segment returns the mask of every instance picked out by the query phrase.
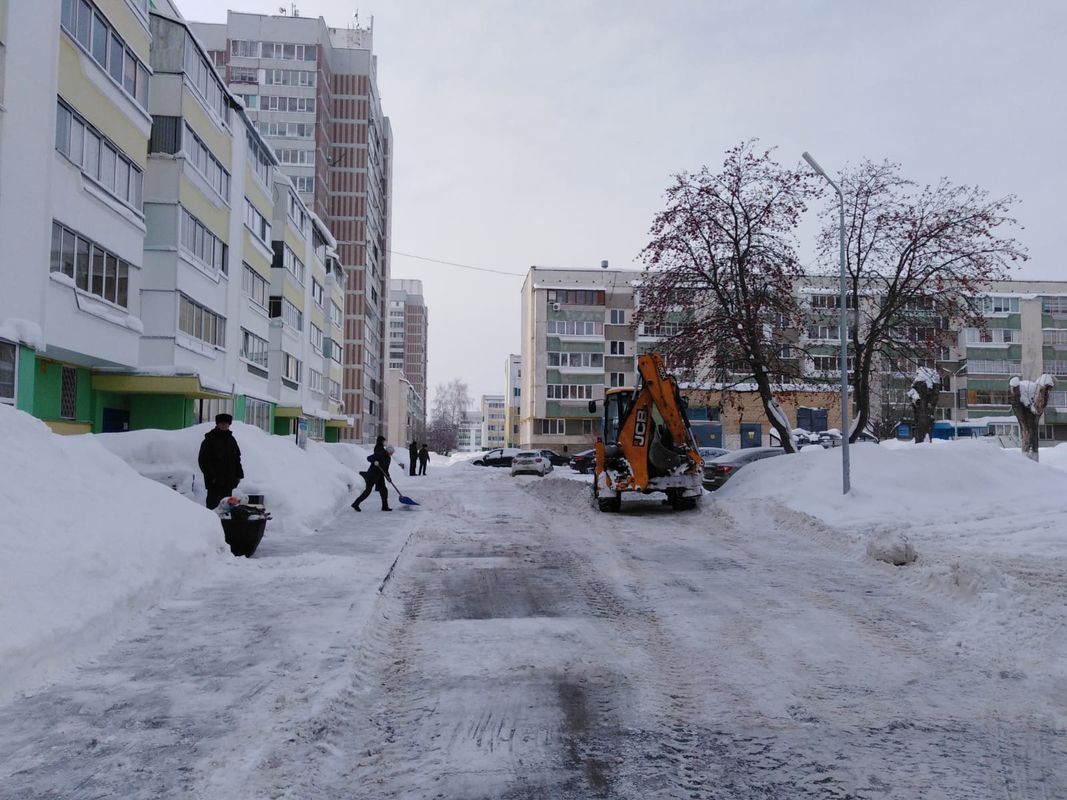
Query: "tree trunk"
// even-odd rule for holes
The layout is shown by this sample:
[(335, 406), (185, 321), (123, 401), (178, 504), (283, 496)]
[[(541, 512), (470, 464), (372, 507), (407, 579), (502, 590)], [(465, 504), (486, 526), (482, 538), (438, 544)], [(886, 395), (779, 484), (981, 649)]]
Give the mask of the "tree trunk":
[(788, 454), (796, 452), (793, 442), (791, 430), (784, 415), (773, 395), (769, 381), (764, 370), (758, 367), (755, 378), (765, 413), (772, 426), (777, 433), (782, 446)]
[[(1045, 409), (1049, 395), (1056, 381), (1050, 376), (1042, 375), (1035, 385), (1028, 381), (1023, 382), (1014, 377), (1009, 385), (1011, 389), (1011, 406), (1020, 428), (1021, 452), (1033, 461), (1039, 461), (1039, 440), (1038, 423)], [(1024, 401), (1021, 390), (1025, 384), (1032, 398), (1029, 403)]]
[(911, 393), (914, 416), (914, 439), (916, 443), (925, 442), (932, 432), (934, 411), (940, 393), (938, 385), (931, 386), (923, 380), (916, 380), (913, 384)]

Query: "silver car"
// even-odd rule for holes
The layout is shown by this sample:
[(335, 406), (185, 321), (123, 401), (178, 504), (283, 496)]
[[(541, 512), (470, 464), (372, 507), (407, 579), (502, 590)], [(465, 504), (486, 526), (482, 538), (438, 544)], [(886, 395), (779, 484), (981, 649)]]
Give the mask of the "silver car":
[(536, 474), (542, 476), (553, 470), (552, 462), (539, 451), (520, 451), (513, 458), (511, 464), (511, 472), (513, 476), (519, 474)]

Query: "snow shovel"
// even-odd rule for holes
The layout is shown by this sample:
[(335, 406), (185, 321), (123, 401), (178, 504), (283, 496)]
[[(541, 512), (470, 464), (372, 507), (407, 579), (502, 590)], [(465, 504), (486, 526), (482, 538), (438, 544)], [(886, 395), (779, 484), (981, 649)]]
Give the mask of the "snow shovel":
[(388, 481), (398, 493), (400, 502), (405, 505), (414, 506), (420, 505), (418, 502), (402, 494), (393, 481), (386, 475)]

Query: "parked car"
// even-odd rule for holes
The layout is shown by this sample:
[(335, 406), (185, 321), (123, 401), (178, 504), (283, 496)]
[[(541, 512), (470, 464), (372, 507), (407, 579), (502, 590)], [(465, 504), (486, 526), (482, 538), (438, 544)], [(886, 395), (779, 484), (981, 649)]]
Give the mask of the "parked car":
[(592, 470), (595, 464), (596, 454), (595, 448), (576, 453), (570, 460), (570, 466), (580, 474), (584, 474)]
[(549, 458), (543, 455), (543, 451), (519, 451), (514, 456), (511, 463), (511, 475), (526, 474), (536, 474), (542, 476), (553, 470), (553, 466)]
[(706, 463), (714, 459), (725, 455), (731, 451), (724, 448), (705, 446), (697, 448), (699, 454)]
[(746, 465), (756, 461), (785, 454), (784, 448), (778, 447), (756, 447), (737, 450), (705, 463), (703, 485), (706, 490), (715, 490), (719, 488), (738, 471)]
[(553, 466), (559, 466), (566, 465), (570, 463), (569, 457), (559, 454), (551, 450), (545, 449), (540, 451), (543, 457), (547, 458)]
[(517, 448), (497, 448), (487, 452), (473, 460), (472, 464), (479, 466), (510, 467), (513, 459), (516, 454), (520, 452)]

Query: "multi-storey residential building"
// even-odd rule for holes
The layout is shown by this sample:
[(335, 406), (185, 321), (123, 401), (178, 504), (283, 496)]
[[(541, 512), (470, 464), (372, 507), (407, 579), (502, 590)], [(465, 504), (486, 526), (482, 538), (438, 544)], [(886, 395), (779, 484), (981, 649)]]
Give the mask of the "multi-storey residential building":
[[(35, 47), (18, 45), (11, 53), (21, 67), (58, 87), (47, 124), (40, 124), (40, 100), (17, 90), (2, 129), (2, 145), (23, 147), (26, 165), (40, 161), (38, 193), (21, 192), (18, 206), (7, 201), (28, 178), (10, 158), (0, 163), (2, 262), (14, 266), (0, 305), (0, 397), (43, 418), (58, 431), (105, 431), (149, 427), (178, 428), (209, 418), (220, 409), (275, 433), (307, 432), (314, 438), (334, 439), (353, 422), (340, 411), (342, 357), (329, 343), (341, 338), (345, 279), (330, 232), (294, 192), (288, 178), (275, 173), (276, 160), (169, 0), (156, 0), (150, 14), (144, 3), (106, 4), (107, 13), (87, 0), (68, 0), (53, 15), (18, 11), (13, 19)], [(54, 25), (55, 49), (41, 47), (45, 25)], [(40, 130), (56, 132), (46, 142)]]
[(519, 447), (521, 409), (520, 404), (521, 396), (522, 356), (515, 354), (510, 354), (505, 365), (505, 401), (506, 405), (505, 414), (505, 431), (506, 447)]
[(474, 452), (482, 450), (482, 435), (481, 414), (480, 410), (468, 410), (462, 412), (462, 418), (457, 433), (457, 442), (456, 449), (460, 452)]
[(481, 436), (482, 446), (486, 449), (506, 446), (506, 414), (505, 397), (501, 395), (483, 395), (480, 402), (481, 424)]
[(425, 431), (423, 424), (424, 412), (423, 401), (412, 383), (400, 369), (389, 369), (387, 373), (388, 422), (387, 427), (387, 440), (400, 450), (405, 450), (411, 441), (423, 439)]
[(388, 298), (391, 189), (391, 128), (382, 111), (377, 85), (377, 63), (372, 51), (372, 30), (356, 26), (345, 29), (328, 28), (322, 19), (229, 12), (226, 24), (195, 23), (192, 28), (206, 44), (232, 90), (240, 95), (248, 114), (272, 148), (283, 172), (290, 176), (298, 193), (334, 234), (341, 263), (348, 271), (345, 306), (343, 398), (346, 410), (356, 418), (351, 436), (365, 442), (384, 432), (385, 324)]
[(587, 448), (599, 429), (597, 414), (588, 410), (589, 400), (603, 400), (605, 386), (633, 386), (635, 381), (637, 342), (632, 323), (635, 272), (618, 270), (567, 270), (532, 267), (522, 287), (521, 325), (522, 333), (519, 438), (522, 447), (554, 449), (566, 453)]
[(393, 279), (390, 283), (390, 304), (388, 338), (389, 368), (402, 369), (421, 397), (425, 398), (427, 389), (427, 353), (428, 311), (423, 298), (422, 282), (418, 280), (403, 280)]
[(144, 232), (143, 191), (151, 119), (148, 109), (150, 27), (146, 0), (122, 3), (68, 0), (54, 3), (5, 3), (0, 6), (1, 72), (20, 79), (3, 78), (3, 109), (0, 114), (0, 258), (5, 284), (0, 296), (0, 401), (9, 402), (41, 418), (57, 431), (82, 432), (101, 429), (111, 422), (112, 396), (93, 387), (99, 367), (133, 369), (139, 362), (142, 320), (141, 295)]

